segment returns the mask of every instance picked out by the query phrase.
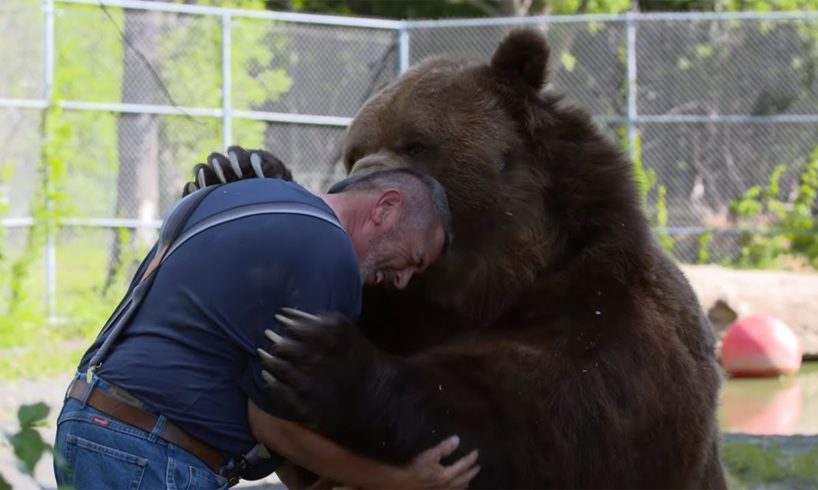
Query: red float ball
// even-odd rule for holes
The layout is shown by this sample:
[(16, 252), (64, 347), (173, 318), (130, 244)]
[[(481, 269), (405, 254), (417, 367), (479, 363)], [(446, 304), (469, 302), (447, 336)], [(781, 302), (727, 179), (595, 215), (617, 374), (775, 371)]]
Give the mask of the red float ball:
[(794, 374), (800, 369), (802, 354), (798, 339), (792, 329), (784, 322), (768, 315), (756, 314), (738, 319), (728, 330), (723, 341), (721, 351), (721, 362), (724, 369), (733, 377), (768, 377)]

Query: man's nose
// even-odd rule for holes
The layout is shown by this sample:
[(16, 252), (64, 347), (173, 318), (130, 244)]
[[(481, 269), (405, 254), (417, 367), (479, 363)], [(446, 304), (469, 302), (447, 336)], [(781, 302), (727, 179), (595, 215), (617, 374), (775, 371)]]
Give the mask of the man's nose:
[(412, 271), (405, 270), (396, 273), (394, 282), (396, 289), (404, 289), (408, 284), (412, 276)]

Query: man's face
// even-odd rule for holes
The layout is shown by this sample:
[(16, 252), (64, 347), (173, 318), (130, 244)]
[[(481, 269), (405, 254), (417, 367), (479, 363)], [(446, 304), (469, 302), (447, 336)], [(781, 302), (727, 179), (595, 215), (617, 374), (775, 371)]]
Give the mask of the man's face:
[(405, 288), (413, 275), (421, 273), (433, 262), (439, 258), (444, 244), (445, 234), (442, 226), (438, 224), (420, 232), (401, 226), (396, 226), (389, 231), (372, 238), (369, 248), (361, 261), (361, 277), (366, 285), (377, 285), (390, 286), (400, 289)]

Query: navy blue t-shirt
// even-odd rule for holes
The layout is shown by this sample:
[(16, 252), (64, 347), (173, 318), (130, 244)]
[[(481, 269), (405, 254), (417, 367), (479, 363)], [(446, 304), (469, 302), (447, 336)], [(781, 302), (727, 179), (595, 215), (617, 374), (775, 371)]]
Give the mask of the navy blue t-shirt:
[[(107, 382), (118, 385), (153, 407), (191, 435), (222, 451), (226, 458), (248, 452), (256, 443), (250, 432), (247, 416), (247, 397), (272, 415), (286, 417), (265, 389), (257, 348), (269, 349), (271, 342), (262, 334), (266, 328), (282, 333), (274, 316), (283, 307), (293, 307), (314, 314), (337, 311), (356, 320), (361, 308), (361, 278), (351, 238), (341, 229), (319, 218), (289, 214), (269, 214), (242, 218), (206, 230), (180, 246), (158, 269), (152, 288), (97, 372)], [(331, 208), (321, 199), (293, 183), (269, 179), (250, 179), (220, 186), (204, 199), (185, 225), (186, 229), (209, 216), (241, 205), (268, 202), (308, 203), (333, 215)], [(84, 371), (97, 346), (96, 342), (80, 362), (80, 371)]]

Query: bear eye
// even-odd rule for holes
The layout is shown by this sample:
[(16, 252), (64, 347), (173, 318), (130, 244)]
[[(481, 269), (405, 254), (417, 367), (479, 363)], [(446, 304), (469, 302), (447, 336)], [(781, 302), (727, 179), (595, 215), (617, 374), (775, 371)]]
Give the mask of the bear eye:
[(420, 143), (412, 143), (406, 146), (406, 153), (411, 156), (417, 156), (423, 153), (427, 149), (424, 145)]

